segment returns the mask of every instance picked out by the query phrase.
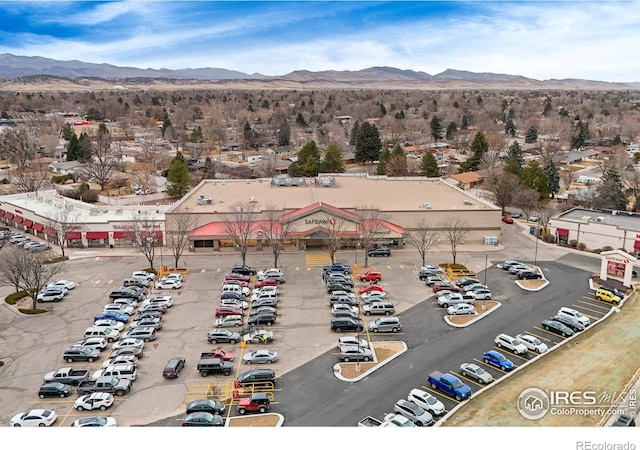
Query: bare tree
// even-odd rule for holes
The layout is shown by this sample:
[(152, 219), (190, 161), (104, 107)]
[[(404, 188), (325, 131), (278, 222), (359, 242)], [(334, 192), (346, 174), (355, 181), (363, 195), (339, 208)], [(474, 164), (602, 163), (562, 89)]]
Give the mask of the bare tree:
[(620, 172), (625, 188), (626, 192), (633, 197), (633, 202), (632, 207), (634, 212), (640, 212), (640, 174), (632, 162), (633, 161), (629, 161), (627, 165)]
[(440, 237), (440, 233), (437, 231), (432, 229), (429, 223), (424, 219), (417, 222), (417, 228), (409, 232), (407, 236), (407, 242), (416, 248), (422, 260), (422, 266), (426, 265), (426, 255), (431, 249), (437, 247)]
[(133, 247), (143, 254), (149, 263), (151, 269), (154, 269), (154, 263), (156, 243), (156, 232), (160, 225), (160, 221), (156, 219), (155, 215), (147, 213), (135, 213), (129, 222), (125, 227), (125, 232)]
[(528, 219), (533, 211), (537, 210), (540, 205), (540, 194), (536, 190), (529, 188), (521, 187), (518, 192), (513, 202), (522, 210), (524, 215)]
[(86, 163), (82, 170), (85, 175), (90, 179), (94, 180), (104, 190), (106, 186), (114, 177), (120, 169), (121, 165), (120, 161), (111, 154), (111, 140), (108, 131), (99, 131), (97, 137), (92, 143), (92, 157), (90, 162)]
[(554, 205), (548, 202), (547, 203), (541, 204), (538, 208), (536, 212), (538, 213), (540, 218), (539, 222), (545, 234), (546, 234), (551, 218), (557, 213), (557, 211)]
[(224, 219), (224, 224), (226, 232), (233, 240), (236, 244), (236, 248), (240, 251), (243, 266), (246, 264), (246, 255), (248, 250), (249, 242), (255, 228), (259, 210), (256, 202), (246, 201), (248, 202), (237, 202), (229, 208), (230, 213)]
[(563, 186), (567, 189), (568, 189), (575, 179), (575, 175), (573, 171), (569, 170), (561, 170), (559, 174), (562, 181)]
[(265, 208), (265, 219), (259, 229), (266, 241), (267, 245), (269, 245), (272, 251), (274, 258), (274, 263), (273, 267), (278, 267), (278, 263), (279, 257), (284, 246), (284, 242), (288, 235), (293, 229), (294, 225), (294, 221), (282, 221), (284, 213), (273, 205), (267, 205)]
[(488, 151), (484, 152), (479, 162), (479, 168), (486, 171), (487, 175), (488, 183), (493, 183), (498, 176), (503, 165), (502, 161), (500, 157), (500, 151), (493, 149), (489, 149)]
[(344, 242), (344, 238), (343, 234), (345, 230), (347, 223), (343, 218), (330, 218), (325, 231), (325, 235), (324, 242), (327, 247), (328, 248), (332, 263), (336, 263), (335, 257), (337, 250), (340, 249)]
[(193, 214), (179, 214), (167, 216), (167, 218), (165, 227), (167, 236), (167, 244), (171, 249), (174, 259), (176, 269), (178, 266), (180, 257), (183, 253), (185, 248), (194, 229), (198, 227), (199, 218)]
[(387, 228), (385, 226), (389, 216), (381, 212), (372, 205), (370, 206), (358, 207), (355, 212), (358, 217), (360, 233), (359, 243), (365, 251), (365, 262), (364, 266), (368, 268), (368, 250)]
[(501, 209), (503, 214), (504, 214), (506, 207), (514, 203), (518, 192), (520, 188), (520, 180), (514, 175), (508, 172), (504, 172), (497, 176), (488, 186), (494, 197), (494, 201)]
[(23, 170), (27, 167), (29, 162), (36, 156), (37, 146), (33, 137), (27, 128), (23, 126), (20, 126), (10, 129), (0, 134), (0, 157), (7, 159), (16, 166), (17, 170)]
[(11, 181), (19, 192), (36, 192), (42, 189), (48, 189), (52, 187), (52, 185), (47, 173), (41, 170), (33, 170), (26, 168), (17, 168), (11, 177)]
[(17, 292), (21, 289), (27, 292), (32, 299), (32, 309), (36, 309), (37, 297), (38, 293), (45, 288), (52, 279), (62, 272), (65, 267), (64, 262), (54, 263), (46, 263), (44, 255), (39, 252), (32, 252), (21, 247), (13, 248), (8, 252), (4, 252), (2, 260), (0, 263), (0, 271), (4, 277), (4, 281), (15, 287)]
[(468, 232), (468, 224), (460, 218), (451, 217), (447, 217), (439, 223), (438, 227), (442, 236), (448, 241), (451, 249), (453, 260), (453, 264), (456, 264), (456, 259), (458, 246), (464, 243), (464, 239)]
[(56, 209), (55, 212), (46, 219), (45, 224), (48, 228), (48, 233), (54, 244), (60, 247), (62, 256), (65, 257), (65, 246), (68, 236), (83, 229), (83, 224), (79, 222), (79, 213), (68, 210), (64, 204), (62, 209)]

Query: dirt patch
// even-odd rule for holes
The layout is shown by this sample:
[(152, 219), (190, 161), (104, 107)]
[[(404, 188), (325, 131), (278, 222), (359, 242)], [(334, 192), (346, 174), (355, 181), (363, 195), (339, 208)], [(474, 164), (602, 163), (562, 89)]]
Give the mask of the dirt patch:
[(274, 414), (258, 414), (244, 417), (235, 417), (229, 418), (228, 423), (228, 427), (276, 427), (280, 420), (280, 417)]
[(491, 309), (495, 308), (499, 303), (495, 301), (485, 301), (485, 310), (482, 309), (482, 301), (475, 303), (475, 308), (479, 315), (458, 315), (448, 316), (449, 321), (454, 324), (459, 325), (463, 325), (484, 315), (488, 313)]
[(521, 286), (528, 289), (535, 289), (539, 288), (545, 284), (547, 282), (544, 280), (538, 280), (540, 279), (535, 280), (531, 279), (533, 280), (520, 280), (518, 281)]
[(594, 391), (600, 394), (618, 396), (633, 377), (640, 366), (640, 352), (635, 351), (640, 344), (640, 329), (637, 325), (637, 318), (640, 313), (640, 295), (636, 293), (626, 301), (620, 312), (611, 316), (603, 323), (591, 327), (563, 347), (544, 356), (530, 366), (518, 372), (508, 379), (468, 402), (443, 425), (446, 426), (549, 426), (563, 427), (600, 426), (603, 419), (600, 415), (553, 415), (548, 413), (542, 418), (536, 421), (526, 419), (520, 415), (516, 407), (518, 397), (525, 388), (536, 387), (545, 391), (556, 390), (570, 390)]
[(340, 374), (345, 378), (349, 379), (358, 377), (363, 373), (373, 368), (404, 349), (403, 343), (393, 342), (381, 342), (372, 344), (376, 355), (377, 362), (360, 362), (360, 371), (356, 371), (357, 363), (340, 363)]

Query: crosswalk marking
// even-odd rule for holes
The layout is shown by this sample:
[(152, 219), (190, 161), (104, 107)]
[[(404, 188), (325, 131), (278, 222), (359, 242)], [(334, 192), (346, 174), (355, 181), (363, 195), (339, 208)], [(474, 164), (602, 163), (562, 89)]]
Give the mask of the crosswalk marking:
[(309, 266), (321, 267), (325, 265), (331, 265), (332, 261), (329, 253), (309, 253), (305, 255), (306, 257), (306, 265)]

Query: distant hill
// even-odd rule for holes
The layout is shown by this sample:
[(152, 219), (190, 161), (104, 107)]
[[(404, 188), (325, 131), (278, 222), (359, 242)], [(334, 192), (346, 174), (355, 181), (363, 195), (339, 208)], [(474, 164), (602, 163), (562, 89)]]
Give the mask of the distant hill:
[(0, 54), (0, 81), (6, 88), (12, 84), (31, 85), (50, 85), (52, 80), (45, 77), (58, 77), (59, 84), (71, 88), (78, 86), (99, 88), (114, 81), (124, 86), (154, 85), (160, 87), (188, 85), (194, 87), (206, 84), (224, 82), (248, 86), (253, 85), (277, 88), (278, 86), (291, 87), (301, 84), (308, 86), (343, 88), (350, 87), (427, 89), (468, 88), (560, 89), (640, 89), (640, 82), (626, 83), (614, 83), (574, 79), (547, 80), (541, 81), (517, 75), (485, 73), (448, 69), (441, 73), (433, 75), (424, 72), (387, 67), (373, 67), (356, 71), (319, 71), (297, 70), (281, 76), (267, 76), (257, 73), (251, 74), (220, 68), (187, 68), (178, 70), (126, 67), (77, 61), (62, 61), (41, 57), (18, 56), (10, 54)]

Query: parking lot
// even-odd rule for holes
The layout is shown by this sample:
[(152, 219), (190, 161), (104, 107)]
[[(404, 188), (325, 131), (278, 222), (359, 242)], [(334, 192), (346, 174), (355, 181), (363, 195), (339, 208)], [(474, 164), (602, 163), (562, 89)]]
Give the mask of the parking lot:
[[(390, 258), (370, 258), (368, 270), (379, 270), (384, 278), (380, 283), (388, 293), (403, 324), (401, 333), (362, 334), (372, 340), (404, 340), (410, 351), (359, 383), (347, 385), (333, 377), (332, 367), (337, 361), (336, 343), (339, 335), (329, 330), (331, 314), (326, 290), (321, 281), (321, 266), (327, 262), (323, 254), (297, 253), (283, 255), (283, 267), (287, 281), (281, 288), (277, 323), (267, 328), (275, 334), (274, 344), (267, 347), (278, 351), (279, 361), (271, 366), (278, 377), (272, 410), (284, 414), (286, 426), (351, 426), (366, 415), (381, 417), (392, 411), (395, 401), (406, 396), (410, 389), (417, 387), (427, 390), (426, 375), (433, 370), (458, 373), (461, 362), (473, 362), (482, 366), (496, 378), (503, 375), (499, 369), (483, 366), (482, 353), (494, 348), (493, 338), (499, 333), (535, 335), (551, 347), (562, 339), (541, 329), (540, 321), (556, 313), (560, 306), (570, 306), (595, 319), (608, 310), (608, 305), (595, 300), (583, 282), (579, 289), (562, 281), (568, 279), (586, 279), (587, 272), (561, 262), (543, 261), (539, 263), (552, 285), (537, 293), (520, 291), (509, 276), (493, 265), (507, 258), (505, 252), (491, 254), (487, 280), (495, 299), (503, 304), (499, 310), (466, 329), (453, 329), (443, 321), (444, 311), (433, 304), (432, 291), (416, 279), (416, 253), (395, 252)], [(188, 258), (190, 273), (180, 291), (153, 291), (157, 294), (173, 294), (175, 305), (165, 314), (163, 327), (156, 340), (146, 345), (132, 393), (117, 398), (115, 406), (106, 411), (122, 426), (151, 424), (178, 425), (186, 401), (213, 385), (223, 390), (230, 390), (236, 375), (251, 367), (240, 363), (242, 353), (251, 349), (251, 345), (243, 350), (239, 344), (210, 346), (206, 339), (207, 330), (212, 329), (224, 274), (239, 260), (234, 254)], [(67, 399), (39, 400), (36, 395), (44, 373), (68, 365), (62, 359), (62, 352), (66, 346), (82, 338), (83, 332), (108, 301), (108, 294), (126, 277), (145, 266), (141, 257), (98, 257), (71, 261), (64, 277), (80, 284), (64, 301), (53, 304), (53, 312), (34, 317), (24, 317), (9, 311), (2, 311), (0, 340), (11, 360), (0, 373), (4, 407), (0, 419), (5, 427), (14, 413), (37, 407), (54, 409), (59, 415), (58, 426), (68, 426), (74, 419), (92, 412), (77, 413), (72, 407), (75, 395)], [(235, 352), (234, 371), (231, 376), (201, 377), (195, 367), (201, 353), (211, 351), (216, 347)], [(165, 380), (161, 374), (166, 361), (175, 356), (186, 357), (186, 366), (179, 379)], [(271, 254), (250, 254), (247, 263), (260, 268), (270, 267)], [(479, 271), (484, 263), (484, 254), (469, 255), (467, 265)], [(311, 411), (300, 403), (305, 395), (321, 400)], [(518, 366), (532, 355), (516, 356), (503, 352)], [(98, 369), (102, 361), (93, 364), (73, 363), (74, 367)], [(355, 254), (339, 254), (338, 259), (353, 263)], [(449, 410), (456, 402), (437, 393)], [(470, 380), (464, 380), (474, 391), (480, 388)], [(10, 326), (15, 332), (10, 335), (6, 331)]]

